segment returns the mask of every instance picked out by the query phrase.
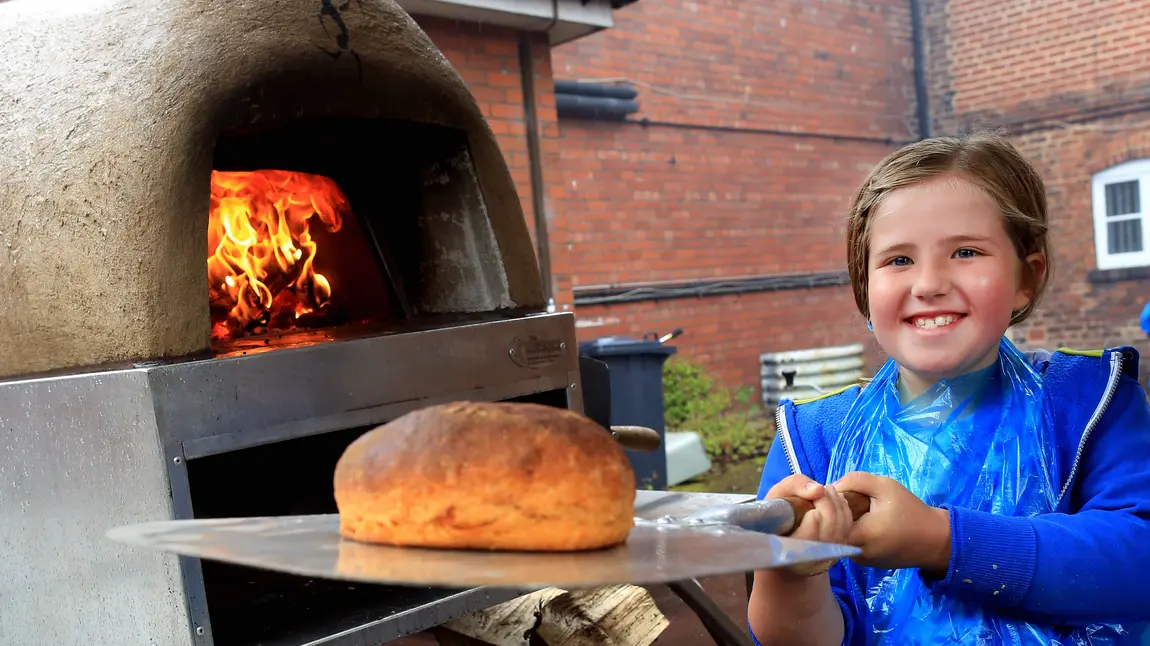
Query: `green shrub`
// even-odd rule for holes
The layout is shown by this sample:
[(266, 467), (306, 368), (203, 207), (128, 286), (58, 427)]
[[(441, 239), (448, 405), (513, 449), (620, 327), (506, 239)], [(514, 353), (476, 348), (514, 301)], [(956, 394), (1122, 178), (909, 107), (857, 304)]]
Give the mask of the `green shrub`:
[(763, 414), (761, 405), (751, 401), (753, 388), (743, 387), (733, 391), (718, 384), (715, 378), (700, 366), (680, 357), (674, 357), (664, 364), (663, 381), (666, 429), (673, 431), (694, 431), (700, 434), (710, 458), (720, 466), (753, 457), (765, 455), (774, 434), (773, 421)]

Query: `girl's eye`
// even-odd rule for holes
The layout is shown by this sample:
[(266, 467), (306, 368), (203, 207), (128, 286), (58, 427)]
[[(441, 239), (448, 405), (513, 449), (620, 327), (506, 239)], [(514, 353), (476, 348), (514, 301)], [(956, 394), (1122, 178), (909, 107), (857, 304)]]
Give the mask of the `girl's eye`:
[(895, 266), (906, 266), (910, 264), (910, 259), (904, 256), (898, 256), (900, 257), (895, 257), (889, 260), (888, 264)]
[(964, 248), (959, 250), (955, 252), (956, 257), (964, 259), (974, 258), (979, 253), (972, 249), (968, 249)]

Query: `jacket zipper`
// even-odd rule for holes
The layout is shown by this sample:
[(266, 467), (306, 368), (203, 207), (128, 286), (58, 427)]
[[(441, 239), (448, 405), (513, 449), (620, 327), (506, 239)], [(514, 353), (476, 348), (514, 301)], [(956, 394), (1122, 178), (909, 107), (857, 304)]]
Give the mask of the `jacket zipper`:
[(1089, 419), (1086, 427), (1078, 445), (1070, 473), (1059, 494), (1055, 509), (1060, 507), (1063, 499), (1070, 489), (1078, 471), (1087, 441), (1111, 402), (1116, 392), (1123, 367), (1124, 355), (1119, 351), (1115, 351), (1111, 354), (1110, 363), (1110, 375), (1104, 395)]
[(784, 409), (785, 403), (780, 401), (776, 411), (776, 432), (781, 434), (785, 456), (792, 476), (800, 473), (797, 460), (797, 456), (794, 450), (785, 417)]

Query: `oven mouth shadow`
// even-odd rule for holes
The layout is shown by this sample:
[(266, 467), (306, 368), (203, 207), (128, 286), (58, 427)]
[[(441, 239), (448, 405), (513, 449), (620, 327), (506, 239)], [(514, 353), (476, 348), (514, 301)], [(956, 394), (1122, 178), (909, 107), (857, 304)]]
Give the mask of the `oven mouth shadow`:
[[(215, 646), (294, 646), (360, 627), (468, 591), (464, 588), (380, 585), (317, 579), (200, 559), (207, 607)], [(370, 425), (326, 432), (187, 460), (186, 465), (193, 517), (210, 518), (336, 514), (333, 479), (335, 467), (344, 450), (353, 441), (376, 426)], [(510, 398), (502, 401), (537, 403), (567, 409), (567, 392), (561, 388)]]

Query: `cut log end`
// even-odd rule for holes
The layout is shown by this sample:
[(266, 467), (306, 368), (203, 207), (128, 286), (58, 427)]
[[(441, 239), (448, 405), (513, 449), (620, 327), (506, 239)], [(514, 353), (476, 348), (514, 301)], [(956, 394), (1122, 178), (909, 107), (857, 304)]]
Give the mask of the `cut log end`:
[(624, 584), (570, 592), (557, 588), (547, 588), (445, 623), (436, 634), (440, 646), (472, 646), (476, 644), (491, 646), (649, 646), (670, 625), (647, 590), (638, 586)]

